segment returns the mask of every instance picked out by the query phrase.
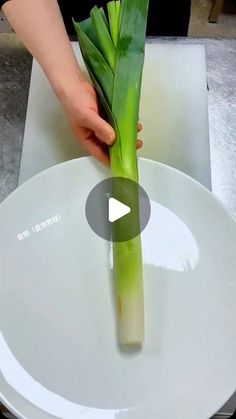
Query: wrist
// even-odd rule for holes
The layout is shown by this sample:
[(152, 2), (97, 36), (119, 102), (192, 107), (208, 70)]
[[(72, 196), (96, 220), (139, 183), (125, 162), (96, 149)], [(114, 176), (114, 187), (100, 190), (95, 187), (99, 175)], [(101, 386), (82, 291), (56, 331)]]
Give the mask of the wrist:
[(77, 90), (78, 86), (81, 82), (85, 80), (84, 76), (80, 70), (73, 74), (71, 72), (66, 78), (64, 74), (62, 78), (57, 78), (52, 81), (52, 87), (54, 92), (58, 98), (61, 102), (65, 102), (72, 95), (75, 90)]

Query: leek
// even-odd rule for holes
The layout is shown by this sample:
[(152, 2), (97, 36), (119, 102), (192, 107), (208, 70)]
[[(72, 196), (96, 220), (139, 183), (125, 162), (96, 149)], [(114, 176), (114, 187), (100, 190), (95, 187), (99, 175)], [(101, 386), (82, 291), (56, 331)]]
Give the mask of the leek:
[[(103, 10), (95, 6), (92, 10), (89, 18), (82, 22), (74, 22), (83, 57), (93, 83), (100, 97), (101, 103), (109, 121), (113, 126), (116, 132), (116, 142), (110, 149), (111, 172), (113, 177), (127, 178), (138, 183), (138, 170), (136, 149), (141, 83), (144, 58), (146, 27), (148, 8), (148, 0), (117, 0), (109, 2), (107, 6), (108, 20)], [(120, 342), (130, 344), (144, 342), (144, 312), (143, 275), (141, 237), (138, 236), (126, 241), (113, 243), (113, 256), (117, 298), (118, 324), (119, 338)], [(121, 187), (116, 187), (114, 181), (114, 189), (115, 197), (126, 204), (128, 196), (131, 207), (136, 209), (134, 216), (134, 224), (139, 222), (139, 206), (138, 189), (130, 194)], [(119, 235), (119, 222), (114, 228), (114, 236)], [(127, 229), (133, 228), (127, 225)]]

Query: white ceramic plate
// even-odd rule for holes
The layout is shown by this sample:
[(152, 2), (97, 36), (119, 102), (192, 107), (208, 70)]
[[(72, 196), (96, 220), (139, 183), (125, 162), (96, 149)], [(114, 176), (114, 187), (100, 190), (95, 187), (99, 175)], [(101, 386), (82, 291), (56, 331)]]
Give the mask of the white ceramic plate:
[(0, 207), (0, 398), (19, 418), (36, 419), (62, 418), (69, 419), (207, 419), (217, 411), (234, 391), (236, 382), (236, 223), (220, 203), (204, 188), (187, 176), (168, 167), (148, 160), (140, 160), (140, 182), (152, 200), (152, 216), (143, 236), (146, 314), (146, 342), (141, 350), (120, 348), (117, 342), (110, 250), (109, 244), (94, 234), (86, 221), (84, 207), (89, 192), (98, 182), (108, 177), (109, 173), (90, 158), (83, 158), (59, 165), (40, 174), (15, 191)]

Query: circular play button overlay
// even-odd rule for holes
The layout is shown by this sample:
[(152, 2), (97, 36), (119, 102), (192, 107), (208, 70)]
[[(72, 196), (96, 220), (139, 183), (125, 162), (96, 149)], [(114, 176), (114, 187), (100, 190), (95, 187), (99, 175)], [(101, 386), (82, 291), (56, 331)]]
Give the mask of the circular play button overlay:
[(118, 177), (107, 179), (97, 184), (90, 193), (87, 199), (85, 208), (87, 220), (91, 228), (97, 235), (106, 240), (116, 242), (122, 242), (130, 240), (139, 235), (145, 228), (150, 218), (151, 208), (150, 201), (146, 192), (139, 184), (126, 178)]

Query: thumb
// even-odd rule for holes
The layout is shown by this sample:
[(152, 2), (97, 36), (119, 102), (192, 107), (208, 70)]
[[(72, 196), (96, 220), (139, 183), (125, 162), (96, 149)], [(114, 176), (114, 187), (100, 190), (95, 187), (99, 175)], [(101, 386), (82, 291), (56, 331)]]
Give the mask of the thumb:
[(96, 137), (100, 139), (100, 140), (108, 145), (110, 145), (114, 143), (115, 139), (115, 132), (114, 130), (105, 120), (100, 117), (98, 113), (94, 110), (90, 110), (86, 118), (86, 127), (89, 128), (95, 132)]

